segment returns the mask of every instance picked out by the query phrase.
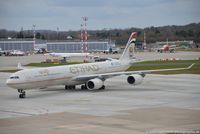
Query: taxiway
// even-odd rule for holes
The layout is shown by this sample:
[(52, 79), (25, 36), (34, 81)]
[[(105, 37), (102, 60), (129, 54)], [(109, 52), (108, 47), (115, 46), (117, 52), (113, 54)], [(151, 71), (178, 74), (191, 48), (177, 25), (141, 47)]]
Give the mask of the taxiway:
[[(46, 61), (46, 59), (57, 59), (59, 58), (49, 56), (45, 56), (42, 54), (35, 54), (37, 55), (21, 56), (0, 56), (0, 70), (16, 69), (19, 62), (23, 65), (25, 65), (29, 63), (37, 63)], [(193, 52), (177, 51), (179, 52), (171, 53), (165, 53), (147, 52), (137, 52), (134, 54), (137, 59), (142, 60), (156, 60), (169, 59), (173, 59), (190, 60), (199, 59), (200, 57), (200, 52)], [(120, 54), (109, 54), (95, 53), (92, 55), (98, 56), (102, 58), (118, 58), (121, 56), (121, 52)], [(72, 58), (71, 60), (79, 61), (83, 61), (85, 59), (77, 58)]]
[(125, 76), (121, 76), (110, 79), (107, 80), (105, 84), (107, 89), (100, 91), (93, 91), (95, 92), (80, 90), (80, 86), (75, 90), (64, 90), (63, 86), (50, 87), (45, 89), (33, 90), (27, 91), (27, 98), (19, 100), (17, 91), (6, 86), (5, 81), (9, 74), (10, 73), (0, 73), (0, 124), (0, 132), (12, 134), (17, 133), (47, 133), (51, 134), (56, 133), (71, 133), (92, 134), (96, 133), (100, 134), (107, 133), (115, 134), (126, 133), (150, 133), (173, 132), (180, 131), (185, 132), (199, 130), (200, 126), (200, 99), (200, 92), (199, 87), (200, 75), (190, 75), (186, 74), (178, 75), (154, 75), (150, 74), (146, 76), (142, 84), (137, 86), (133, 86), (126, 83)]

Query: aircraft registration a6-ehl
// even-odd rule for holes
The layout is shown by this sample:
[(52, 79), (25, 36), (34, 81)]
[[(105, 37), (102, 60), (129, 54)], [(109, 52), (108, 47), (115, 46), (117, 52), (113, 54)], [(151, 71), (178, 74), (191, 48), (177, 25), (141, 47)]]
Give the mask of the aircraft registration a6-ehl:
[(192, 67), (193, 65), (186, 68), (167, 69), (153, 70), (130, 71), (125, 71), (129, 66), (134, 64), (134, 63), (138, 62), (134, 57), (134, 50), (136, 38), (137, 33), (133, 32), (130, 36), (124, 51), (119, 60), (113, 59), (108, 60), (103, 62), (92, 63), (88, 63), (73, 65), (68, 65), (52, 67), (39, 68), (25, 69), (12, 74), (7, 80), (6, 83), (10, 88), (18, 89), (19, 94), (19, 98), (25, 98), (25, 90), (38, 88), (42, 88), (55, 85), (65, 85), (65, 89), (75, 89), (75, 85), (82, 85), (80, 89), (97, 90), (105, 89), (104, 82), (107, 79), (116, 76), (123, 75), (127, 75), (127, 81), (129, 84), (136, 85), (141, 83), (145, 75), (145, 73), (150, 72), (162, 71), (173, 70), (179, 70), (188, 69)]

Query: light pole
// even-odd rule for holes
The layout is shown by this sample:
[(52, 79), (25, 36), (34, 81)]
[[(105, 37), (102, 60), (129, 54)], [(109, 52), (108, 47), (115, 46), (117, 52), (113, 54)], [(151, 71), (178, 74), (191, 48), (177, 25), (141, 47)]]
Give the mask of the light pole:
[(35, 48), (35, 29), (36, 25), (34, 23), (33, 28), (33, 35), (34, 33), (33, 37), (34, 45), (33, 47)]
[[(82, 35), (81, 40), (83, 40), (83, 43), (82, 41), (83, 44), (82, 43), (83, 50), (83, 52), (88, 53), (88, 44), (87, 40), (88, 40), (87, 25), (88, 17), (82, 17), (83, 21), (83, 24), (80, 26), (82, 26), (81, 31), (82, 31), (81, 34)], [(88, 62), (88, 56), (86, 53), (86, 62)]]
[(59, 38), (59, 27), (57, 27), (57, 41)]

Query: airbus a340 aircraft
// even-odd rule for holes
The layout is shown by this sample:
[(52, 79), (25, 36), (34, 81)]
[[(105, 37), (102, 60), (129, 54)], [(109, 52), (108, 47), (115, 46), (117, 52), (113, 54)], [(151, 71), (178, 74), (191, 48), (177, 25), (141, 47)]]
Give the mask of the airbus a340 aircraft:
[(127, 75), (127, 81), (129, 84), (136, 85), (141, 83), (145, 75), (145, 73), (150, 72), (162, 71), (171, 70), (176, 70), (189, 69), (194, 65), (192, 65), (187, 68), (166, 69), (154, 70), (129, 71), (125, 72), (125, 70), (132, 64), (137, 62), (134, 56), (135, 37), (136, 33), (132, 33), (128, 41), (125, 49), (119, 60), (111, 59), (103, 62), (93, 63), (89, 63), (73, 65), (68, 65), (53, 67), (39, 68), (29, 69), (25, 69), (12, 74), (8, 79), (6, 83), (8, 86), (18, 90), (19, 94), (19, 98), (25, 98), (25, 90), (30, 89), (41, 88), (56, 85), (65, 85), (65, 89), (75, 89), (75, 85), (81, 85), (82, 83), (81, 89), (96, 90), (105, 89), (104, 82), (107, 79), (116, 76), (123, 75)]

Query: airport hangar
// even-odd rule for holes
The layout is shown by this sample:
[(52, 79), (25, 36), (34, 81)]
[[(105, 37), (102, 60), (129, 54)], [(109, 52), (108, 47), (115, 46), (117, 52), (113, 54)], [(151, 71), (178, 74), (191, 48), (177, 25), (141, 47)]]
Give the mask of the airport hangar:
[(27, 40), (29, 39), (24, 40), (20, 39), (11, 39), (13, 40), (7, 39), (9, 40), (0, 40), (0, 48), (4, 51), (18, 50), (26, 52), (29, 51), (33, 51), (34, 49), (34, 41), (32, 40)]
[[(83, 42), (77, 40), (73, 41), (72, 40), (68, 41), (52, 41), (40, 40), (26, 39), (3, 39), (5, 40), (0, 40), (0, 47), (3, 51), (7, 51), (18, 50), (26, 52), (33, 52), (35, 48), (44, 48), (48, 50), (46, 51), (52, 52), (56, 52), (61, 53), (65, 52), (70, 53), (77, 52), (81, 52), (82, 44)], [(87, 42), (88, 52), (100, 51), (107, 50), (111, 47), (114, 48), (115, 46), (115, 42), (106, 40), (104, 41), (99, 41), (93, 40), (95, 41), (89, 41)]]

